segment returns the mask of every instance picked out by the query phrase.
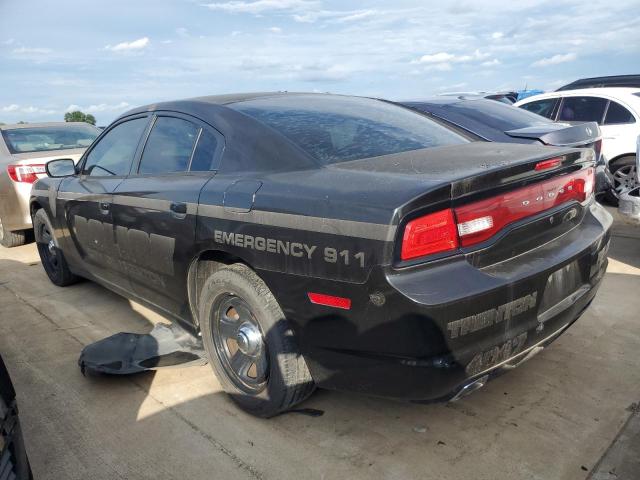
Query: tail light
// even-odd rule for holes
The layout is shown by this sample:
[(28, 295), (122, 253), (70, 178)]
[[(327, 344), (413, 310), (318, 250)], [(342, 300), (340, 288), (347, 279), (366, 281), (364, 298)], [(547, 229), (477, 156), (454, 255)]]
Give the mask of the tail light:
[(38, 180), (38, 176), (46, 173), (45, 166), (40, 164), (12, 164), (7, 166), (7, 172), (9, 176), (14, 182), (27, 183), (34, 183)]
[(407, 260), (428, 255), (452, 250), (458, 248), (458, 238), (456, 230), (456, 223), (454, 217), (453, 210), (448, 209), (417, 218), (409, 222), (405, 227), (401, 251), (401, 260)]
[(437, 253), (442, 253), (455, 250), (460, 246), (466, 247), (486, 241), (508, 225), (570, 201), (583, 203), (592, 197), (594, 186), (594, 168), (587, 168), (573, 174), (560, 176), (487, 199), (472, 203), (453, 209), (442, 210), (411, 221), (405, 227), (401, 251), (401, 260), (408, 260)]

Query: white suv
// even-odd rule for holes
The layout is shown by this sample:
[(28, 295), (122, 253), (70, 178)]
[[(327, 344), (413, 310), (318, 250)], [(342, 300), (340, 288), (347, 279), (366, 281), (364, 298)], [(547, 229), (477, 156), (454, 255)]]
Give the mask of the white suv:
[(640, 88), (605, 87), (559, 91), (529, 97), (514, 104), (516, 106), (559, 122), (597, 122), (600, 126), (603, 136), (602, 153), (608, 163), (608, 168), (614, 184), (614, 189), (608, 197), (615, 204), (620, 193), (639, 185), (636, 163), (636, 142), (640, 132)]

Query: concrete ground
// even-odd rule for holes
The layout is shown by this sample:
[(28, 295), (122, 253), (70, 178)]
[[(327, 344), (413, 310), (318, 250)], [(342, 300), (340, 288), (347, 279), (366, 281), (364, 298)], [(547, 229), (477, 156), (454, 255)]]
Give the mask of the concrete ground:
[(580, 320), (549, 348), (519, 368), (491, 382), (487, 387), (455, 404), (417, 405), (320, 390), (302, 406), (325, 411), (320, 418), (289, 414), (269, 420), (256, 419), (241, 412), (222, 392), (209, 366), (165, 370), (128, 377), (83, 378), (76, 363), (82, 346), (120, 331), (147, 332), (161, 317), (88, 281), (65, 289), (52, 286), (40, 265), (34, 244), (10, 250), (0, 248), (0, 349), (15, 383), (35, 479), (238, 479), (333, 478), (438, 479), (585, 479), (593, 473), (595, 478), (625, 478), (598, 476), (615, 469), (615, 443), (640, 399), (640, 239), (627, 235), (613, 238), (609, 269), (595, 302)]

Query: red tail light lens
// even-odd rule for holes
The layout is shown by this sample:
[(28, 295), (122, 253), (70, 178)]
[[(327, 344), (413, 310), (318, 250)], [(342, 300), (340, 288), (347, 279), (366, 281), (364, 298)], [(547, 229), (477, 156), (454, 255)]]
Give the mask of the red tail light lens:
[(7, 172), (9, 176), (14, 182), (27, 183), (33, 183), (38, 180), (39, 176), (46, 173), (45, 165), (40, 165), (16, 164), (16, 165), (7, 165)]
[(486, 241), (508, 225), (570, 201), (576, 201), (583, 203), (591, 197), (593, 193), (595, 178), (594, 168), (587, 168), (573, 174), (560, 176), (505, 193), (501, 195), (452, 209), (447, 209), (415, 219), (407, 223), (402, 240), (401, 259), (406, 260), (454, 250), (461, 246), (466, 247)]
[(402, 242), (401, 257), (402, 260), (409, 260), (415, 258), (456, 249), (458, 246), (458, 238), (453, 210), (448, 209), (421, 217), (411, 221), (406, 225)]
[(575, 174), (557, 177), (503, 194), (499, 196), (462, 206), (455, 209), (461, 246), (467, 246), (482, 242), (488, 239), (508, 225), (524, 218), (532, 216), (554, 207), (570, 201), (583, 202), (589, 198), (593, 192), (594, 178), (594, 168), (589, 168), (580, 171)]

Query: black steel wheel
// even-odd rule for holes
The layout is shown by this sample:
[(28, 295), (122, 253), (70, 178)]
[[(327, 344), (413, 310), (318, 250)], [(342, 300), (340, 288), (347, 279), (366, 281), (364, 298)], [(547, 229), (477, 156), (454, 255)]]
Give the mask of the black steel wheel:
[(239, 297), (231, 294), (220, 296), (216, 306), (212, 311), (213, 339), (217, 354), (228, 376), (238, 388), (248, 393), (256, 393), (264, 390), (268, 378), (269, 364), (267, 348), (260, 326), (246, 301)]
[(70, 285), (78, 281), (78, 277), (72, 274), (64, 257), (64, 253), (57, 246), (52, 225), (45, 211), (42, 208), (35, 213), (33, 220), (34, 230), (37, 247), (43, 267), (49, 278), (56, 286), (65, 286)]
[(211, 365), (222, 387), (243, 410), (260, 417), (271, 417), (287, 410), (306, 399), (313, 391), (315, 386), (303, 356), (299, 352), (294, 332), (269, 288), (253, 270), (244, 264), (221, 265), (209, 276), (202, 289), (199, 300), (199, 315), (203, 343), (207, 351)]

